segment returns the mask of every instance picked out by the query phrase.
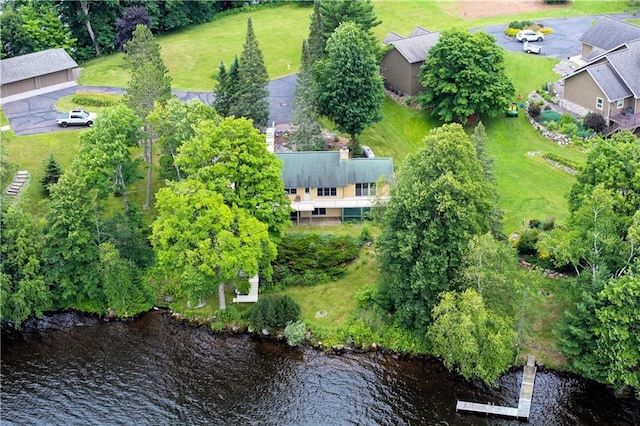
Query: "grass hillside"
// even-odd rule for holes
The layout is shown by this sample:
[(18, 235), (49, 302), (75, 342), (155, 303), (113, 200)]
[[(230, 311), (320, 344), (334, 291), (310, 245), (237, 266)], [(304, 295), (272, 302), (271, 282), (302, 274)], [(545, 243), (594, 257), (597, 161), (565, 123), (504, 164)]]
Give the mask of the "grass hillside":
[[(201, 91), (211, 91), (214, 84), (213, 76), (217, 71), (221, 61), (230, 64), (236, 54), (240, 55), (245, 37), (247, 17), (251, 17), (255, 33), (263, 53), (270, 78), (276, 78), (296, 72), (299, 68), (301, 44), (308, 34), (310, 16), (312, 9), (291, 4), (275, 8), (267, 8), (222, 18), (213, 22), (185, 29), (175, 33), (158, 37), (162, 50), (162, 55), (172, 77), (174, 89)], [(471, 2), (427, 0), (374, 0), (376, 14), (382, 23), (374, 29), (375, 35), (381, 40), (390, 30), (406, 35), (417, 25), (433, 30), (440, 30), (454, 26), (469, 28), (485, 25), (505, 23), (515, 19), (534, 19), (619, 12), (624, 9), (626, 1), (607, 1), (575, 0), (568, 6), (550, 7), (507, 17), (499, 16), (472, 18), (474, 11), (481, 8)], [(122, 54), (113, 54), (84, 63), (79, 82), (85, 85), (126, 86), (129, 77)], [(495, 15), (500, 14), (502, 0), (486, 1), (482, 9), (492, 9)], [(460, 8), (468, 4), (466, 17)]]

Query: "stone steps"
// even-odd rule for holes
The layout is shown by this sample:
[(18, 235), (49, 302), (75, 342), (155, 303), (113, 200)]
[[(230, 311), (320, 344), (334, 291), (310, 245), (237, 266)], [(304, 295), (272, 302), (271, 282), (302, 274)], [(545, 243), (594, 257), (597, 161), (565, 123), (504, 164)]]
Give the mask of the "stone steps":
[(19, 195), (24, 186), (28, 183), (31, 174), (27, 171), (18, 171), (14, 176), (13, 180), (10, 185), (6, 188), (5, 193), (11, 196), (15, 196)]

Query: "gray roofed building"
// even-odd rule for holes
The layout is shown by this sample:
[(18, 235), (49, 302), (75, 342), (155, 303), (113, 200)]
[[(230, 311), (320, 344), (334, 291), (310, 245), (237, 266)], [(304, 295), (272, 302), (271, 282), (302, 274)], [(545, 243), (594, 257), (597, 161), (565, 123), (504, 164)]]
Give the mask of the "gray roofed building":
[(585, 65), (577, 69), (571, 74), (564, 78), (564, 94), (560, 104), (569, 110), (582, 115), (588, 112), (598, 113), (604, 117), (609, 127), (605, 133), (607, 135), (619, 129), (627, 129), (636, 133), (640, 128), (640, 37), (633, 40), (629, 40), (607, 51), (595, 56)]
[(439, 40), (440, 32), (431, 32), (417, 25), (407, 37), (402, 37), (393, 32), (389, 33), (382, 43), (386, 46), (390, 46), (389, 50), (385, 53), (380, 65), (387, 89), (406, 94), (410, 96), (415, 96), (424, 89), (418, 80), (417, 76), (428, 54), (429, 49)]
[(627, 97), (632, 95), (631, 91), (627, 87), (619, 76), (611, 66), (609, 63), (603, 63), (587, 68), (586, 70), (596, 83), (602, 90), (607, 97), (609, 102)]
[(599, 18), (596, 23), (587, 30), (579, 40), (582, 44), (582, 58), (586, 60), (590, 60), (604, 52), (608, 51), (617, 47), (626, 42), (640, 38), (640, 27), (620, 19), (605, 15)]
[(42, 51), (7, 59), (0, 60), (0, 74), (1, 94), (3, 98), (38, 89), (63, 83), (73, 82), (75, 79), (74, 70), (79, 66), (68, 54), (63, 48), (56, 48)]
[(439, 32), (425, 34), (408, 37), (400, 40), (392, 41), (391, 43), (403, 56), (410, 64), (421, 62), (423, 63), (427, 56), (429, 50), (438, 40), (440, 36)]

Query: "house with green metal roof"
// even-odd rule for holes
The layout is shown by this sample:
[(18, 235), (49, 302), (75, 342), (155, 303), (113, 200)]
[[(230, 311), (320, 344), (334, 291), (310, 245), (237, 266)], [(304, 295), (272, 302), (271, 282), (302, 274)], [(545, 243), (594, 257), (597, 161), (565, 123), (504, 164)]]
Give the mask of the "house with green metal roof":
[(371, 207), (377, 200), (383, 202), (389, 198), (389, 191), (394, 169), (392, 158), (350, 158), (348, 149), (344, 146), (340, 151), (276, 152), (277, 157), (283, 161), (282, 178), (293, 209), (292, 219), (296, 224), (318, 222), (360, 220), (366, 217)]

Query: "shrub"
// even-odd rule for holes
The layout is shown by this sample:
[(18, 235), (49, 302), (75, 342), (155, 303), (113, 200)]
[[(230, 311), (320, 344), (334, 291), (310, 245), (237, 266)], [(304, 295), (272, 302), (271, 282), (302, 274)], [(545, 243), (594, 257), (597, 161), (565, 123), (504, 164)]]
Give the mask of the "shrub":
[(285, 327), (284, 334), (288, 344), (293, 347), (299, 345), (305, 339), (306, 329), (306, 323), (302, 321), (297, 321), (295, 322), (291, 322)]
[(120, 96), (116, 96), (102, 93), (88, 92), (81, 92), (76, 94), (72, 98), (72, 102), (79, 105), (85, 106), (102, 107), (106, 107), (113, 106), (120, 102)]
[(555, 227), (555, 218), (553, 217), (550, 217), (546, 218), (542, 225), (542, 229), (545, 231), (550, 231), (554, 229)]
[(549, 109), (545, 108), (545, 110), (541, 112), (542, 122), (544, 123), (553, 121), (554, 122), (558, 122), (562, 118), (561, 114), (554, 110), (550, 108)]
[(347, 236), (290, 233), (284, 237), (278, 248), (278, 255), (273, 264), (273, 282), (288, 285), (312, 285), (341, 277), (345, 273), (347, 264), (358, 256), (360, 243), (362, 236), (358, 239)]
[(258, 330), (267, 330), (272, 332), (277, 328), (285, 327), (288, 323), (297, 321), (300, 316), (301, 310), (294, 300), (287, 295), (263, 295), (251, 309), (248, 322)]
[(545, 35), (548, 35), (553, 33), (553, 31), (552, 29), (547, 27), (544, 27), (539, 30), (539, 31)]
[(375, 302), (376, 296), (376, 287), (373, 285), (367, 284), (355, 294), (355, 298), (359, 306), (364, 308), (366, 307), (373, 306)]
[(543, 158), (556, 162), (569, 167), (575, 170), (579, 170), (580, 166), (579, 164), (573, 161), (553, 153), (544, 153)]
[(578, 137), (586, 139), (590, 138), (593, 134), (593, 130), (589, 129), (587, 130), (578, 130), (577, 135)]
[(576, 121), (570, 114), (565, 113), (564, 115), (563, 113), (560, 119), (559, 122), (560, 125), (574, 124), (577, 122)]
[(602, 131), (606, 125), (606, 121), (602, 115), (595, 113), (590, 112), (585, 115), (583, 121), (583, 125), (585, 128), (593, 130), (595, 132), (602, 132)]
[(373, 241), (373, 238), (371, 234), (370, 225), (367, 223), (363, 223), (361, 226), (361, 230), (359, 238), (361, 246), (362, 245), (369, 243)]
[(511, 21), (509, 24), (509, 28), (512, 28), (520, 30), (528, 26), (534, 25), (535, 24), (531, 21), (525, 20), (521, 21)]
[(535, 255), (537, 251), (536, 249), (536, 245), (538, 241), (539, 234), (538, 229), (535, 228), (522, 231), (517, 242), (516, 248), (518, 253), (521, 255)]
[(504, 34), (509, 37), (515, 37), (519, 29), (509, 27), (504, 30)]
[(533, 103), (535, 104), (530, 104), (528, 107), (528, 112), (531, 117), (535, 119), (538, 119), (536, 118), (540, 117), (541, 111), (540, 105)]

